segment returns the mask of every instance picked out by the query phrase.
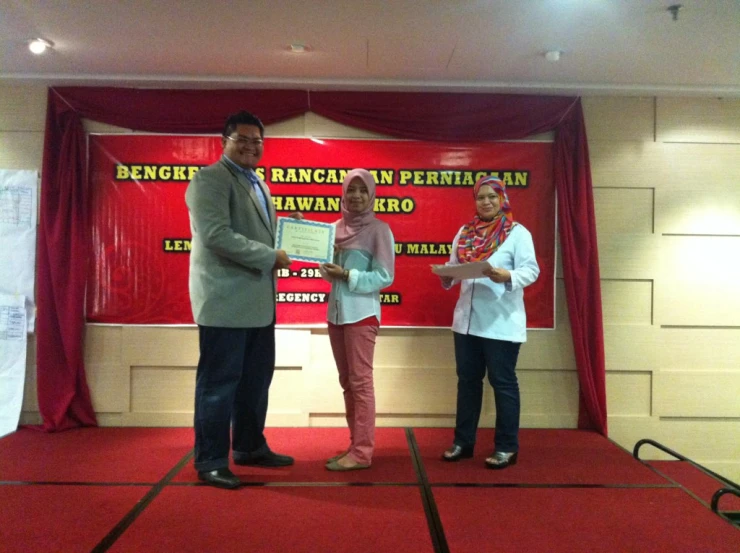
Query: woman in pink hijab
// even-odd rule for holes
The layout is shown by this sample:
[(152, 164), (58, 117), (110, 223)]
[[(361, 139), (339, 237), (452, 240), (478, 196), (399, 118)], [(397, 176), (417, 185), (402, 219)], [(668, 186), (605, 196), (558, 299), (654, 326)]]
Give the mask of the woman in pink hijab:
[(330, 341), (344, 395), (347, 421), (350, 433), (350, 446), (345, 452), (328, 460), (325, 468), (334, 471), (344, 471), (370, 468), (374, 447), (375, 415), (375, 402), (373, 378), (373, 356), (381, 315), (379, 291), (392, 283), (394, 275), (394, 239), (389, 226), (376, 218), (373, 210), (376, 186), (373, 176), (365, 169), (354, 169), (344, 178), (341, 206), (342, 218), (336, 223), (335, 262), (320, 266), (321, 274), (332, 283), (327, 316)]

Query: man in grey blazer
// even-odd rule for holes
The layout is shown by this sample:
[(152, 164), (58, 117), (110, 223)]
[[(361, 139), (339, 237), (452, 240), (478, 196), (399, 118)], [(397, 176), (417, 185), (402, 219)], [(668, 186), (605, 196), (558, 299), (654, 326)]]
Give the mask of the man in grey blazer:
[(219, 161), (200, 170), (189, 184), (185, 197), (189, 212), (192, 235), (189, 287), (194, 318), (199, 328), (200, 357), (196, 377), (194, 429), (195, 433), (195, 466), (200, 480), (209, 485), (232, 490), (242, 483), (229, 469), (229, 449), (233, 448), (233, 460), (236, 465), (284, 466), (293, 464), (293, 458), (272, 452), (264, 436), (269, 387), (273, 376), (275, 360), (276, 269), (288, 267), (292, 261), (284, 251), (275, 249), (276, 214), (268, 188), (254, 171), (263, 154), (264, 127), (260, 120), (248, 112), (242, 111), (227, 118), (222, 139), (223, 155)]

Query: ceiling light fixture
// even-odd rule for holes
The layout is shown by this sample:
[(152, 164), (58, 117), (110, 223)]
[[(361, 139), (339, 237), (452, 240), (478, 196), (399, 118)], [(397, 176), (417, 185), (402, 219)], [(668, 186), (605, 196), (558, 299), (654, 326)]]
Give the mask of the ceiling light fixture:
[(677, 21), (678, 20), (679, 12), (683, 7), (684, 6), (680, 4), (676, 4), (668, 7), (666, 10), (671, 13), (673, 21)]
[(552, 51), (547, 51), (544, 55), (545, 59), (551, 62), (555, 62), (559, 61), (561, 56), (562, 52), (558, 50), (550, 50)]
[(37, 55), (43, 54), (47, 49), (52, 49), (54, 44), (50, 41), (41, 38), (37, 38), (29, 41), (29, 50), (33, 53)]
[(288, 48), (292, 53), (303, 53), (307, 52), (311, 50), (310, 46), (300, 42), (296, 42), (291, 44), (290, 44)]

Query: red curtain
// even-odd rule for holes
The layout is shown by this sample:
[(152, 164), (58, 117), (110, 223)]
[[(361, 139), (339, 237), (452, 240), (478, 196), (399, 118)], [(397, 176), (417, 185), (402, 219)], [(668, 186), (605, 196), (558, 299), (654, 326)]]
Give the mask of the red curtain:
[(53, 431), (96, 423), (85, 378), (83, 357), (84, 291), (89, 251), (88, 201), (82, 117), (138, 131), (184, 133), (219, 133), (228, 114), (246, 108), (260, 116), (266, 125), (311, 111), (350, 126), (402, 138), (447, 141), (514, 139), (555, 130), (554, 176), (559, 206), (559, 222), (567, 299), (580, 385), (579, 427), (607, 434), (604, 360), (600, 286), (591, 179), (582, 107), (579, 98), (563, 97), (474, 94), (364, 92), (315, 92), (288, 90), (160, 90), (73, 87), (49, 89), (42, 180), (42, 196), (39, 238), (37, 364), (38, 397), (45, 430)]

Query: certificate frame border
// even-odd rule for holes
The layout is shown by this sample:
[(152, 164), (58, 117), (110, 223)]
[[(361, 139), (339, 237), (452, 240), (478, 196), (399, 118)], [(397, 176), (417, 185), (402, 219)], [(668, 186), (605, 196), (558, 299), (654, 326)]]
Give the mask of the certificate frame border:
[(295, 255), (288, 253), (289, 257), (293, 260), (320, 264), (330, 262), (333, 258), (333, 248), (335, 240), (335, 236), (336, 228), (334, 224), (315, 221), (296, 219), (289, 217), (279, 217), (276, 235), (276, 245), (279, 244), (283, 232), (283, 228), (286, 223), (291, 224), (296, 224), (300, 226), (319, 227), (324, 228), (328, 227), (330, 232), (329, 248), (327, 251), (327, 257), (323, 258)]

